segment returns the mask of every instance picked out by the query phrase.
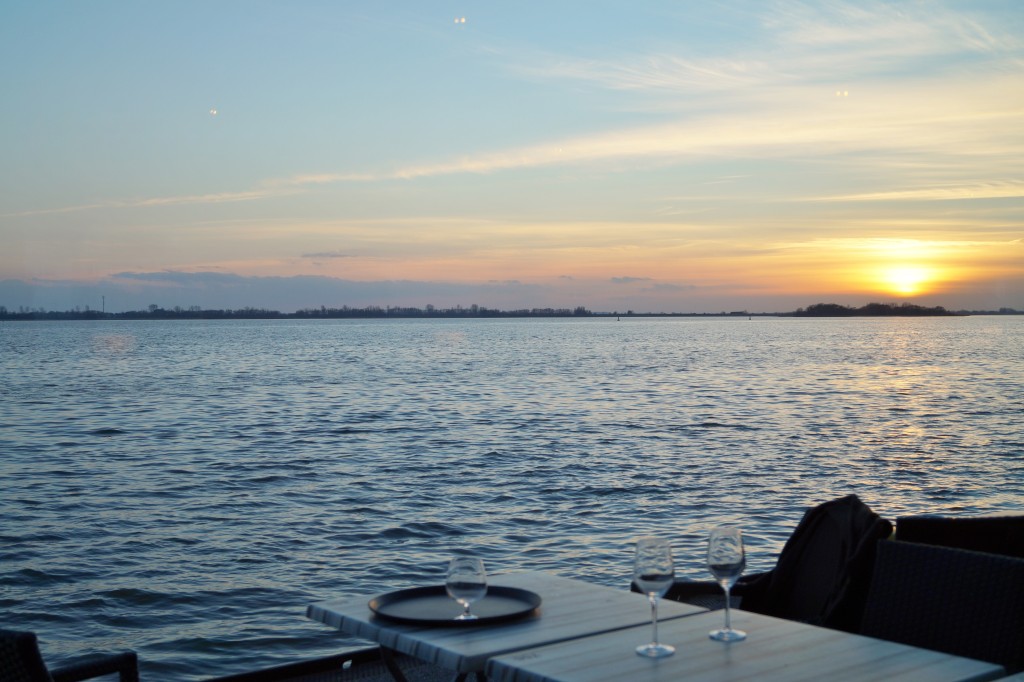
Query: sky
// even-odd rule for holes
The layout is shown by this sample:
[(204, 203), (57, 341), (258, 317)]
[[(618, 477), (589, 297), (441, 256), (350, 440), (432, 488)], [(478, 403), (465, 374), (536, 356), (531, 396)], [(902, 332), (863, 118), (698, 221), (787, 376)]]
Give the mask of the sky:
[(323, 306), (557, 308), (647, 312), (785, 312), (817, 303), (907, 302), (956, 310), (1024, 309), (1024, 6), (1017, 0), (803, 2), (738, 0), (504, 2), (181, 0), (171, 2), (41, 0), (0, 3), (0, 307), (35, 310), (258, 307), (286, 312)]

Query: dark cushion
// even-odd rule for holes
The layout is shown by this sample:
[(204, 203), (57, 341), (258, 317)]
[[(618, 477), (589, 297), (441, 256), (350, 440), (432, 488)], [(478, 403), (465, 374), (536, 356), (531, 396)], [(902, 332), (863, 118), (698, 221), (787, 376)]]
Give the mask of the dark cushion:
[(967, 517), (950, 517), (925, 515), (902, 517), (896, 521), (896, 540), (957, 548), (1024, 558), (1024, 514), (1018, 515), (994, 515)]

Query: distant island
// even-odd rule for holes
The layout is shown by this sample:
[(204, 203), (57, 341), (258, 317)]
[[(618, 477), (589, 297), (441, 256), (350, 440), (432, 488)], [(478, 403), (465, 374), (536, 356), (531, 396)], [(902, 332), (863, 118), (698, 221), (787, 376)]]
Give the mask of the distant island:
[(865, 316), (875, 317), (880, 316), (945, 316), (970, 314), (965, 312), (951, 312), (940, 306), (930, 308), (908, 303), (896, 304), (870, 303), (859, 308), (855, 308), (832, 303), (820, 303), (812, 305), (805, 309), (799, 309), (791, 315), (805, 317), (842, 317)]
[(556, 317), (850, 317), (897, 317), (988, 315), (1018, 315), (1024, 312), (1009, 308), (992, 311), (950, 311), (941, 306), (927, 307), (911, 304), (870, 303), (858, 308), (832, 303), (818, 303), (792, 312), (756, 313), (741, 311), (711, 313), (617, 312), (593, 312), (582, 306), (571, 308), (541, 308), (502, 310), (476, 305), (439, 308), (429, 305), (425, 308), (380, 306), (328, 308), (324, 306), (287, 313), (261, 308), (248, 307), (239, 309), (203, 309), (198, 306), (165, 308), (152, 304), (147, 309), (115, 313), (85, 308), (59, 312), (20, 307), (16, 312), (0, 305), (0, 320), (136, 320), (157, 319), (162, 320), (185, 319), (377, 319), (400, 318), (483, 318)]

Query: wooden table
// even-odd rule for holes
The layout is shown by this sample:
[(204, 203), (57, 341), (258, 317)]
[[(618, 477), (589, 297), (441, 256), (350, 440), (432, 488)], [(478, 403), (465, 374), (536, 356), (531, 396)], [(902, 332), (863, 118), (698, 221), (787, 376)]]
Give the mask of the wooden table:
[[(376, 642), (385, 650), (397, 651), (460, 673), (482, 673), (488, 660), (494, 656), (519, 650), (634, 626), (647, 625), (634, 634), (634, 646), (650, 640), (650, 606), (645, 595), (538, 572), (524, 572), (489, 577), (490, 584), (528, 589), (542, 596), (542, 604), (536, 613), (522, 619), (492, 625), (443, 627), (408, 624), (377, 617), (368, 609), (369, 596), (352, 597), (313, 604), (308, 607), (307, 616), (356, 637)], [(659, 622), (706, 612), (703, 608), (681, 603), (662, 600), (659, 604)]]
[(747, 631), (747, 641), (725, 644), (710, 640), (707, 633), (723, 624), (723, 612), (715, 611), (667, 621), (659, 627), (660, 640), (677, 648), (673, 656), (655, 661), (636, 656), (633, 648), (650, 635), (646, 628), (632, 628), (512, 653), (492, 659), (486, 669), (491, 682), (668, 682), (681, 681), (720, 682), (742, 680), (793, 682), (804, 680), (835, 682), (894, 681), (963, 682), (996, 679), (1006, 673), (1001, 666), (785, 620), (733, 610), (733, 627)]

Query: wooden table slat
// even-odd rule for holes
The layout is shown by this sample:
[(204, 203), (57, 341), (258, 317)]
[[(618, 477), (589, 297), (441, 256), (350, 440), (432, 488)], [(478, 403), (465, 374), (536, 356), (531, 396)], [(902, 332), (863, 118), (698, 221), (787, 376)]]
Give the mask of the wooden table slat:
[(614, 681), (655, 682), (682, 680), (701, 682), (731, 682), (747, 680), (791, 682), (825, 680), (832, 682), (875, 680), (906, 682), (977, 682), (998, 678), (1005, 673), (1000, 666), (936, 652), (736, 610), (733, 615), (733, 626), (748, 631), (748, 640), (727, 645), (709, 639), (708, 632), (722, 624), (722, 612), (713, 612), (667, 621), (660, 629), (660, 640), (676, 647), (675, 656), (652, 661), (635, 655), (634, 647), (650, 638), (648, 628), (633, 628), (497, 656), (486, 668), (491, 682), (610, 682)]

